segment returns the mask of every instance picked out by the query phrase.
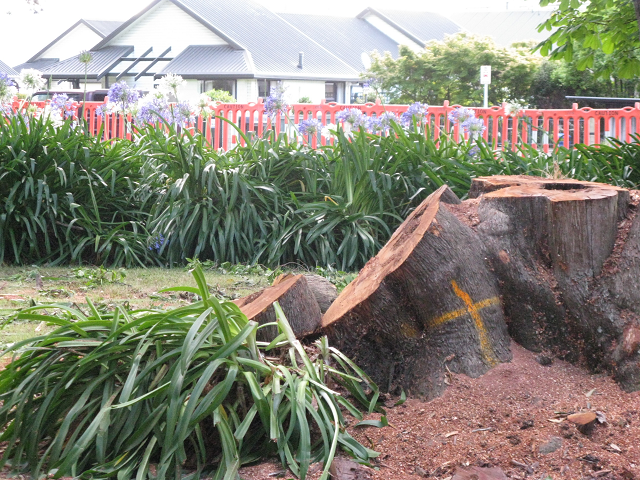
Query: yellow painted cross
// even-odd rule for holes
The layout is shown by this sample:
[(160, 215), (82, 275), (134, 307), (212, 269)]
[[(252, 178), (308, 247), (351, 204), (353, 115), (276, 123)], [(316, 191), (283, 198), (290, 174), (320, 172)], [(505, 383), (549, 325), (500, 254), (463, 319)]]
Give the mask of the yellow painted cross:
[(481, 351), (486, 361), (491, 365), (496, 365), (498, 360), (494, 352), (485, 326), (480, 313), (480, 309), (493, 305), (499, 304), (501, 300), (497, 297), (490, 298), (474, 303), (469, 294), (465, 292), (460, 288), (455, 280), (450, 281), (454, 292), (465, 303), (465, 308), (459, 309), (445, 314), (436, 318), (430, 322), (430, 326), (437, 326), (463, 316), (469, 314), (474, 321), (479, 336)]

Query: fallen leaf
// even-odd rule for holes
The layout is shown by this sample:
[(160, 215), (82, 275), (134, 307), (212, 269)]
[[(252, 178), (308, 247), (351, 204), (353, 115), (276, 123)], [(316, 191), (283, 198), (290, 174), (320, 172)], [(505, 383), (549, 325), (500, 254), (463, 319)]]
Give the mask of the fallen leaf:
[(445, 438), (452, 437), (450, 436), (458, 435), (459, 433), (459, 431), (451, 431), (453, 432), (448, 432), (450, 433), (445, 434)]
[(548, 421), (555, 423), (561, 423), (565, 420), (563, 419), (548, 419)]
[(584, 395), (588, 398), (595, 393), (597, 389), (595, 389), (595, 388), (591, 390)]

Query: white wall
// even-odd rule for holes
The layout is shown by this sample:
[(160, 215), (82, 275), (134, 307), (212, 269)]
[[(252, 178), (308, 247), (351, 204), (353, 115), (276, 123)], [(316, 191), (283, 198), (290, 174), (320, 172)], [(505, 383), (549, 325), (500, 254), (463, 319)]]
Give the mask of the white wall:
[(82, 50), (89, 50), (99, 42), (103, 38), (83, 24), (79, 25), (60, 39), (39, 56), (37, 58), (58, 58), (62, 60), (78, 55)]
[(402, 33), (387, 23), (376, 15), (369, 14), (363, 19), (380, 31), (396, 42), (400, 45), (406, 45), (416, 52), (422, 50), (424, 46), (418, 44)]
[(237, 103), (243, 103), (256, 102), (258, 95), (258, 85), (257, 80), (253, 79), (238, 79), (237, 82), (236, 93), (237, 91)]
[(187, 79), (185, 85), (178, 90), (178, 94), (179, 100), (183, 101), (186, 100), (194, 103), (197, 102), (200, 96), (200, 81), (192, 79)]
[(282, 84), (285, 89), (285, 98), (290, 103), (297, 103), (300, 98), (305, 96), (310, 97), (312, 103), (319, 103), (325, 96), (325, 81), (291, 80), (283, 80)]
[(140, 55), (150, 47), (153, 47), (153, 51), (157, 56), (167, 48), (172, 47), (169, 56), (174, 57), (190, 45), (226, 45), (225, 41), (173, 3), (165, 0), (146, 13), (109, 42), (108, 45), (132, 45), (136, 48), (133, 55)]

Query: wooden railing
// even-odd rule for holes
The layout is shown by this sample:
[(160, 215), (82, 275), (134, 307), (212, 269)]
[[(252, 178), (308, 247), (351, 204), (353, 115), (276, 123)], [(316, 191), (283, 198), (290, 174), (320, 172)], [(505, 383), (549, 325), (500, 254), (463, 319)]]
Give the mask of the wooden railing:
[[(572, 109), (523, 109), (514, 117), (507, 113), (505, 104), (488, 108), (474, 108), (477, 117), (483, 120), (486, 128), (482, 136), (496, 148), (513, 149), (519, 144), (527, 144), (547, 152), (557, 146), (572, 147), (577, 144), (602, 144), (613, 138), (626, 142), (631, 141), (631, 135), (640, 133), (640, 102), (634, 106), (617, 109), (603, 109), (581, 108), (574, 104)], [(378, 116), (386, 112), (392, 112), (399, 116), (407, 110), (408, 105), (384, 105), (378, 102), (361, 105), (346, 105), (333, 103), (307, 104), (293, 104), (288, 116), (280, 115), (273, 120), (264, 113), (264, 105), (261, 100), (256, 103), (240, 104), (219, 104), (206, 115), (201, 115), (188, 128), (203, 133), (213, 148), (227, 150), (245, 142), (238, 130), (248, 137), (261, 136), (271, 128), (278, 134), (285, 132), (298, 134), (294, 126), (304, 119), (316, 118), (324, 125), (336, 122), (336, 114), (346, 108), (356, 108), (369, 116)], [(105, 141), (117, 138), (130, 138), (134, 124), (129, 115), (127, 123), (120, 114), (97, 115), (96, 110), (105, 104), (97, 102), (86, 102), (84, 110), (78, 105), (78, 110), (87, 121), (91, 132), (101, 132)], [(429, 106), (427, 118), (430, 135), (436, 138), (443, 133), (450, 134), (459, 139), (469, 138), (461, 131), (460, 126), (448, 120), (448, 116), (457, 106), (445, 102), (443, 106)], [(305, 139), (313, 148), (331, 141), (319, 135)], [(16, 102), (14, 106), (15, 111), (26, 106)], [(44, 108), (45, 102), (33, 102), (37, 107)], [(216, 117), (226, 118), (228, 122)]]

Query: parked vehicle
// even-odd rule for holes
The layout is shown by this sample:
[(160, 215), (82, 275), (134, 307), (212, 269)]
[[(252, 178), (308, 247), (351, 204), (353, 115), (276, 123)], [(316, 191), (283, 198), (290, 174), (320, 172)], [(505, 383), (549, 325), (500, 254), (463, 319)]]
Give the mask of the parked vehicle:
[[(46, 91), (39, 91), (35, 93), (32, 100), (35, 101), (45, 101), (57, 94), (65, 94), (72, 100), (79, 102), (83, 102), (84, 90), (80, 89), (53, 89)], [(96, 90), (87, 90), (86, 95), (86, 101), (97, 102), (103, 102), (108, 93), (108, 89), (100, 89)]]

